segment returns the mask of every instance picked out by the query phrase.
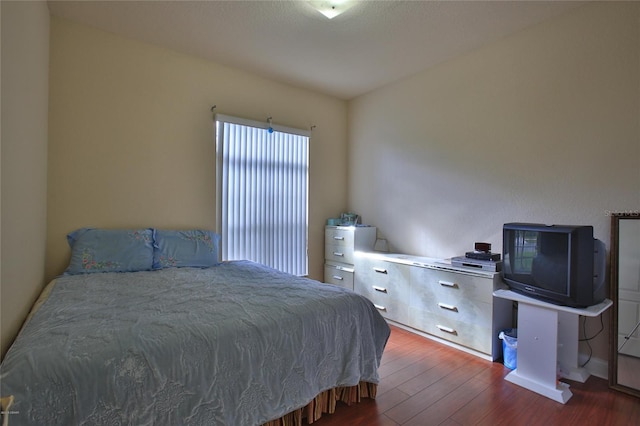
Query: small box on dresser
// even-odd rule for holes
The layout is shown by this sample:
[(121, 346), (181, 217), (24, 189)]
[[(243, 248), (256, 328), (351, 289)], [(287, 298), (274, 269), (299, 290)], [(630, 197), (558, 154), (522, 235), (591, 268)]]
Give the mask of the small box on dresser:
[(325, 226), (325, 257), (324, 280), (327, 283), (341, 286), (353, 290), (354, 286), (354, 254), (356, 250), (372, 250), (376, 239), (376, 228), (368, 226)]

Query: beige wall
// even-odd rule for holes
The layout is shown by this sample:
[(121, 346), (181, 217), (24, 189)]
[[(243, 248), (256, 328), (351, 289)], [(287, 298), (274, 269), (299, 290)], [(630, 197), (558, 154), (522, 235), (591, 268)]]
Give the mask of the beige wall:
[[(640, 3), (599, 3), (586, 6), (559, 18), (531, 28), (412, 77), (356, 99), (349, 103), (349, 209), (362, 214), (367, 222), (377, 226), (393, 250), (425, 256), (446, 257), (460, 255), (473, 248), (474, 241), (492, 242), (494, 251), (500, 252), (502, 224), (511, 221), (594, 225), (596, 237), (609, 244), (609, 211), (640, 210), (640, 32)], [(608, 330), (596, 339), (596, 357), (607, 360)], [(600, 326), (598, 319), (588, 321), (587, 330), (593, 334)]]
[(69, 252), (64, 235), (80, 226), (127, 227), (149, 226), (171, 228), (202, 227), (215, 230), (215, 147), (210, 107), (215, 104), (219, 113), (266, 121), (271, 115), (275, 124), (307, 129), (314, 124), (310, 149), (310, 240), (309, 244), (310, 276), (322, 280), (324, 225), (326, 218), (334, 216), (346, 207), (346, 102), (264, 79), (190, 56), (116, 36), (52, 16), (51, 31), (49, 193), (47, 278), (61, 273), (67, 265)]
[[(343, 101), (284, 85), (178, 53), (126, 39), (56, 18), (51, 18), (48, 172), (46, 158), (46, 94), (42, 74), (46, 72), (49, 17), (43, 4), (19, 7), (2, 1), (2, 349), (3, 353), (44, 281), (63, 271), (68, 259), (65, 233), (82, 226), (215, 227), (215, 170), (210, 105), (218, 104), (218, 112), (261, 120), (271, 115), (276, 123), (294, 127), (316, 125), (311, 142), (310, 269), (313, 278), (322, 277), (323, 221), (348, 207), (379, 228), (394, 250), (429, 256), (447, 257), (467, 251), (475, 241), (490, 241), (498, 252), (502, 222), (516, 220), (555, 223), (585, 223), (595, 225), (596, 237), (609, 241), (607, 211), (640, 209), (640, 130), (639, 7), (637, 3), (592, 4), (350, 102), (349, 109)], [(596, 339), (596, 356), (606, 359), (607, 331)], [(43, 275), (45, 218), (48, 251)], [(589, 321), (586, 329), (595, 331), (600, 325)], [(7, 90), (9, 77), (20, 86)], [(18, 118), (9, 122), (9, 112)], [(345, 187), (348, 178), (349, 204)]]
[(1, 213), (0, 352), (3, 356), (14, 338), (35, 298), (41, 290), (44, 283), (46, 224), (48, 88), (49, 30), (49, 14), (46, 2), (11, 2), (1, 1), (0, 5), (1, 11), (1, 59), (2, 63), (1, 84)]

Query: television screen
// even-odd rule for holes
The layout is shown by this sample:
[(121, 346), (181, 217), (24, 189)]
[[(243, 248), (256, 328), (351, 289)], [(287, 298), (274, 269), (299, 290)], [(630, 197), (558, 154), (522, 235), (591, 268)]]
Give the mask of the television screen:
[(524, 284), (561, 294), (568, 294), (567, 281), (569, 270), (568, 248), (569, 244), (569, 234), (543, 232), (527, 230), (513, 230), (509, 243), (510, 247), (506, 254), (505, 260), (513, 277)]

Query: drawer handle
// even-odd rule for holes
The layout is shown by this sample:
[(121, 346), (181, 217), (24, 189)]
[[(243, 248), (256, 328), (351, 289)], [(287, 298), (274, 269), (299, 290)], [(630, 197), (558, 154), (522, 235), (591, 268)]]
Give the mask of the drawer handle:
[(376, 291), (384, 293), (387, 293), (387, 289), (382, 287), (376, 286), (372, 286), (372, 288)]
[(387, 310), (386, 307), (379, 305), (374, 304), (374, 307), (379, 310), (381, 311), (385, 311)]
[(449, 327), (444, 326), (437, 324), (436, 327), (442, 331), (450, 334), (454, 334), (457, 335), (457, 334), (456, 330)]
[(333, 252), (333, 255), (339, 257), (344, 257), (344, 254), (340, 252)]
[(458, 312), (458, 308), (456, 306), (443, 303), (438, 303), (438, 306), (443, 309), (451, 311)]
[(458, 288), (458, 284), (457, 283), (445, 281), (439, 280), (439, 283), (441, 286), (453, 288)]
[(343, 280), (344, 278), (340, 276), (334, 275), (333, 274), (333, 278), (337, 280)]
[(373, 270), (378, 273), (385, 274), (387, 274), (387, 270), (383, 268), (375, 267), (374, 266)]
[(341, 236), (334, 236), (333, 239), (336, 240), (343, 241), (345, 238)]

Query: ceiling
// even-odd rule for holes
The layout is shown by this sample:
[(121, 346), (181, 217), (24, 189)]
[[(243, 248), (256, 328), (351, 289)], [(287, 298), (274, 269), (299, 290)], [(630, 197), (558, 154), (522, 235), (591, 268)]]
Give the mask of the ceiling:
[(384, 0), (353, 1), (354, 5), (335, 18), (329, 20), (304, 0), (254, 1), (68, 1), (48, 0), (51, 14), (124, 36), (200, 57), (231, 67), (242, 69), (265, 77), (347, 100), (414, 74), (530, 26), (559, 15), (585, 3), (576, 1), (400, 1)]

